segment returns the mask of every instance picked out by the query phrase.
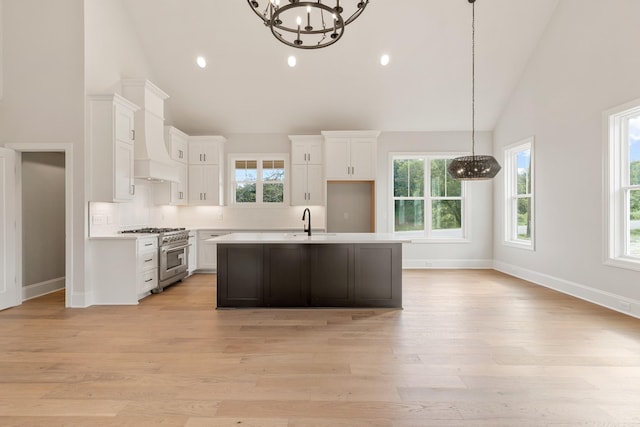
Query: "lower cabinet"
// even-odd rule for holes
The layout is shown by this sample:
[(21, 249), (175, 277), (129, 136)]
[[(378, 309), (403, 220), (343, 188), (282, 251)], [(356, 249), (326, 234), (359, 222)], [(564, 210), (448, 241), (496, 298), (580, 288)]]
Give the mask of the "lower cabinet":
[(90, 264), (89, 275), (94, 297), (94, 304), (136, 304), (138, 300), (148, 295), (150, 291), (158, 286), (158, 241), (157, 237), (136, 238), (90, 239)]
[(402, 308), (401, 244), (218, 244), (217, 308), (232, 307), (379, 307)]
[(213, 238), (220, 236), (223, 233), (205, 230), (199, 230), (198, 233), (197, 262), (198, 265), (197, 270), (205, 270), (215, 271), (217, 268), (217, 247), (216, 243), (207, 240)]

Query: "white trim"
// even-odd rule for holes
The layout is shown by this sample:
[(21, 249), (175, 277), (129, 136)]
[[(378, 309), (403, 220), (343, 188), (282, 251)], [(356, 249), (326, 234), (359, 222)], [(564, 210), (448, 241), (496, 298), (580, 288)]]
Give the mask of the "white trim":
[(489, 259), (403, 259), (403, 269), (493, 269), (493, 260)]
[[(459, 199), (461, 202), (461, 222), (462, 224), (460, 236), (448, 236), (444, 235), (447, 230), (432, 230), (431, 206), (431, 201), (440, 199), (431, 197), (431, 188), (426, 185), (430, 183), (430, 177), (427, 181), (427, 173), (430, 172), (430, 162), (427, 166), (427, 161), (442, 159), (449, 160), (459, 156), (466, 155), (459, 152), (388, 152), (390, 201), (388, 204), (388, 226), (392, 233), (401, 235), (405, 235), (417, 243), (464, 243), (469, 242), (468, 236), (470, 235), (470, 217), (468, 213), (468, 198), (466, 181), (461, 183), (461, 195), (457, 198), (445, 198), (448, 199)], [(423, 195), (424, 203), (425, 229), (420, 231), (395, 231), (394, 174), (394, 161), (396, 158), (401, 159), (424, 159), (425, 186)]]
[(24, 301), (52, 293), (65, 288), (65, 276), (38, 283), (33, 284), (22, 287), (22, 301)]
[(629, 181), (627, 166), (628, 161), (626, 145), (624, 151), (620, 143), (622, 136), (620, 132), (620, 127), (625, 119), (640, 114), (640, 99), (636, 99), (603, 112), (603, 182), (603, 235), (605, 244), (603, 250), (603, 264), (615, 267), (640, 271), (640, 258), (631, 257), (627, 255), (627, 247), (629, 223), (628, 210), (626, 201), (627, 197), (622, 190)]
[(499, 261), (494, 261), (493, 268), (498, 271), (557, 291), (604, 307), (636, 318), (640, 318), (640, 300), (636, 300), (594, 288), (581, 284), (534, 271)]
[[(66, 230), (65, 247), (65, 276), (66, 280), (65, 293), (65, 307), (87, 307), (87, 299), (80, 297), (83, 293), (75, 292), (76, 280), (74, 273), (74, 192), (73, 182), (74, 178), (74, 157), (73, 144), (69, 143), (9, 143), (4, 146), (14, 150), (21, 155), (16, 157), (16, 165), (18, 169), (16, 189), (20, 192), (16, 192), (17, 215), (16, 220), (18, 229), (22, 228), (21, 201), (21, 173), (20, 169), (22, 152), (64, 152), (65, 156), (65, 226)], [(22, 284), (22, 234), (17, 232), (16, 239), (17, 246), (16, 261), (17, 284)]]
[[(504, 206), (504, 216), (503, 245), (528, 250), (535, 251), (536, 215), (535, 178), (536, 174), (535, 149), (535, 140), (534, 136), (530, 136), (507, 146), (503, 148), (505, 172), (503, 204)], [(529, 177), (531, 186), (530, 195), (531, 203), (530, 208), (531, 236), (530, 240), (519, 239), (513, 235), (518, 226), (517, 220), (514, 225), (514, 216), (516, 208), (514, 206), (514, 186), (517, 186), (517, 164), (514, 157), (518, 152), (529, 150), (530, 154), (531, 176)]]

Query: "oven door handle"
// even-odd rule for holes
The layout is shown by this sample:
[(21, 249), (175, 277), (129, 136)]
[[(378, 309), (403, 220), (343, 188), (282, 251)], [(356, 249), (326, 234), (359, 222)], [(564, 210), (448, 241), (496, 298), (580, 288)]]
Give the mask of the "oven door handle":
[(189, 247), (193, 245), (190, 244), (186, 244), (184, 245), (173, 247), (163, 247), (162, 246), (161, 251), (164, 252), (179, 250), (184, 249)]

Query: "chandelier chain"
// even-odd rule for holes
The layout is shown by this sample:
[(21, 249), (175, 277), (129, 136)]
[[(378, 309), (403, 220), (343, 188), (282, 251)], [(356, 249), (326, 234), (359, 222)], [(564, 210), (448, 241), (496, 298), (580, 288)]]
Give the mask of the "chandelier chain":
[(472, 100), (472, 156), (475, 156), (475, 2), (473, 2), (472, 5), (472, 62)]

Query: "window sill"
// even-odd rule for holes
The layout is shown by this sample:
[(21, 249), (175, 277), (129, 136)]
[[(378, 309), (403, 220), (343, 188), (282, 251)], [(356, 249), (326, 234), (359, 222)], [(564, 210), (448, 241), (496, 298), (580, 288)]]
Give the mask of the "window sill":
[(522, 249), (524, 250), (535, 251), (535, 248), (533, 242), (510, 241), (504, 241), (503, 243), (505, 246), (517, 248)]
[(640, 271), (640, 259), (624, 257), (618, 258), (609, 258), (604, 261), (605, 265), (613, 267), (626, 269), (631, 270)]

